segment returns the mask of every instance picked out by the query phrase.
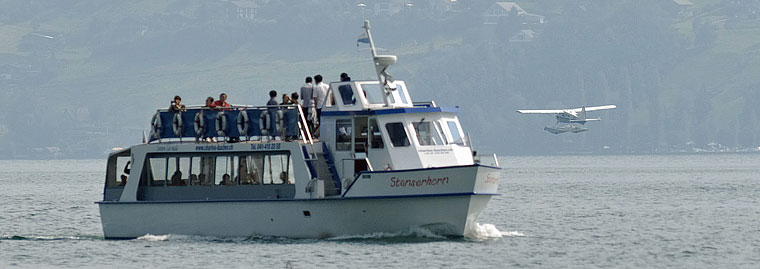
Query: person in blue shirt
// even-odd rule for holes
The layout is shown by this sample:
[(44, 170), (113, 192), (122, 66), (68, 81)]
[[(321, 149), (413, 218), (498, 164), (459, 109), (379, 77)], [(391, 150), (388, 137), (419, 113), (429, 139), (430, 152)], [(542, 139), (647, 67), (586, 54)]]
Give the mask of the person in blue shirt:
[(270, 99), (267, 103), (268, 108), (267, 111), (269, 115), (269, 121), (270, 121), (268, 130), (269, 132), (269, 136), (273, 139), (278, 135), (276, 130), (277, 112), (280, 109), (277, 107), (278, 103), (276, 99), (277, 97), (277, 93), (274, 89), (269, 92)]

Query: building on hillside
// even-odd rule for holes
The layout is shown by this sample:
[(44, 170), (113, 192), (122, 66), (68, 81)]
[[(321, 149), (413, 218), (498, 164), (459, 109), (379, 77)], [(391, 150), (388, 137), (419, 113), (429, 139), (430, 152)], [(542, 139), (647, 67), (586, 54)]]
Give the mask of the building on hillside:
[(676, 16), (680, 18), (687, 18), (693, 16), (692, 6), (693, 8), (694, 3), (689, 0), (672, 0), (668, 2), (668, 7), (665, 7), (669, 10)]
[(374, 7), (374, 16), (388, 16), (396, 14), (405, 10), (413, 8), (414, 4), (410, 1), (404, 0), (378, 0)]
[(244, 20), (253, 21), (256, 17), (256, 12), (258, 8), (258, 3), (254, 0), (236, 0), (232, 1), (225, 1), (231, 4), (227, 8), (226, 12), (228, 18), (232, 18), (232, 17)]
[(518, 42), (530, 42), (534, 40), (537, 36), (536, 32), (532, 30), (520, 30), (515, 34), (511, 37), (509, 38), (509, 42), (515, 43)]
[(484, 24), (499, 24), (507, 19), (515, 19), (521, 23), (526, 24), (540, 24), (544, 23), (544, 16), (527, 12), (516, 3), (514, 2), (496, 2), (488, 8), (482, 15), (484, 20)]

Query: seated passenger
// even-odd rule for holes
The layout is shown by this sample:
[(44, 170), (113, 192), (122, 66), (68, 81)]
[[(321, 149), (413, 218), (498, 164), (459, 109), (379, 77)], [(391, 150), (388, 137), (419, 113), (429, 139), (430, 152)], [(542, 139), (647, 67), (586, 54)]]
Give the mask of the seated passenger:
[(256, 169), (249, 174), (252, 184), (256, 185), (261, 184), (261, 182), (260, 180)]
[(247, 171), (247, 166), (243, 163), (245, 162), (241, 162), (241, 165), (239, 171), (240, 173), (239, 178), (240, 176), (240, 181), (239, 181), (241, 185), (249, 185), (253, 184), (253, 181), (250, 174)]
[(171, 178), (171, 182), (170, 185), (173, 186), (185, 186), (186, 184), (186, 182), (185, 181), (181, 179), (182, 175), (182, 173), (178, 170), (176, 171), (175, 171)]
[(288, 175), (288, 173), (283, 171), (280, 175), (280, 179), (282, 183), (280, 184), (289, 184)]
[(190, 179), (190, 185), (191, 185), (195, 186), (200, 185), (200, 181), (197, 175), (193, 174), (192, 173), (189, 179)]
[(225, 185), (229, 186), (234, 185), (234, 181), (232, 181), (230, 175), (225, 173), (222, 178), (222, 182), (221, 180), (220, 185)]
[(204, 186), (208, 186), (211, 185), (211, 184), (209, 180), (206, 175), (206, 174), (201, 173), (200, 175), (199, 173), (198, 180), (200, 181), (200, 185)]

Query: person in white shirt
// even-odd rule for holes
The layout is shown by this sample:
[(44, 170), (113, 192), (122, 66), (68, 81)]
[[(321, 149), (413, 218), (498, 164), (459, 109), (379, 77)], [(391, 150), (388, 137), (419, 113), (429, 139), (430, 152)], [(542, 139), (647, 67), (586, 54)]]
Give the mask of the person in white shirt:
[[(321, 112), (327, 98), (327, 94), (329, 87), (328, 85), (322, 82), (322, 76), (318, 74), (314, 78), (315, 83), (314, 88), (314, 94), (316, 98), (316, 121), (321, 122)], [(319, 123), (318, 122), (316, 128), (316, 133), (318, 137), (319, 131)]]

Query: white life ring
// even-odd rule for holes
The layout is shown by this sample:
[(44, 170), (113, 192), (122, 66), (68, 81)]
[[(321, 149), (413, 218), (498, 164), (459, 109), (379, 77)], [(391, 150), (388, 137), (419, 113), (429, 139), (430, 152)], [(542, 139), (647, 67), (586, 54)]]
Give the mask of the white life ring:
[(227, 124), (227, 120), (225, 116), (224, 117), (224, 112), (219, 112), (216, 117), (215, 123), (217, 134), (220, 136), (226, 136)]
[(174, 116), (173, 118), (172, 125), (174, 134), (178, 137), (182, 137), (182, 119), (181, 112), (177, 112)]
[(151, 122), (152, 128), (152, 132), (151, 136), (157, 139), (160, 139), (161, 124), (160, 113), (158, 112), (152, 117)]
[(278, 110), (277, 112), (276, 127), (280, 135), (284, 137), (285, 135), (286, 129), (285, 131), (284, 116), (284, 110)]
[[(270, 116), (268, 111), (261, 113), (261, 114), (259, 122), (259, 127), (263, 135), (264, 134), (268, 134), (268, 131), (271, 124), (270, 121)], [(281, 130), (283, 126), (283, 114), (281, 110), (278, 110), (275, 114), (275, 127), (277, 131)], [(279, 134), (282, 135), (284, 134)]]
[(265, 111), (266, 112), (264, 112), (260, 114), (259, 123), (259, 127), (262, 134), (267, 135), (268, 133), (268, 128), (270, 124), (269, 113)]
[(249, 119), (247, 113), (247, 111), (240, 111), (240, 112), (237, 118), (237, 127), (239, 132), (241, 136), (248, 136), (249, 126)]
[(204, 132), (205, 128), (205, 120), (203, 116), (203, 112), (201, 111), (196, 114), (194, 118), (194, 128), (196, 136), (197, 137), (201, 137)]

